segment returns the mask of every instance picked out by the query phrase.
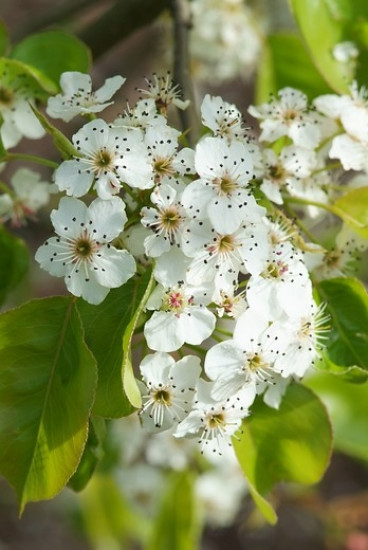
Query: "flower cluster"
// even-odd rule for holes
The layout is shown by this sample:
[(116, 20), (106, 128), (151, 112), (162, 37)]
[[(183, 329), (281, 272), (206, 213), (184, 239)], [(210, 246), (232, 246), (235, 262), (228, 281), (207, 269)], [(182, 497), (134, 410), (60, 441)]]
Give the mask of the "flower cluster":
[[(197, 438), (203, 453), (224, 453), (258, 395), (271, 407), (278, 408), (289, 383), (304, 376), (319, 355), (328, 327), (323, 305), (314, 300), (311, 275), (317, 279), (345, 274), (355, 256), (367, 246), (343, 226), (332, 249), (317, 243), (304, 223), (291, 220), (293, 202), (303, 209), (304, 222), (322, 218), (341, 181), (342, 168), (366, 171), (367, 139), (364, 125), (356, 123), (368, 117), (366, 94), (353, 87), (350, 96), (321, 96), (310, 106), (304, 94), (289, 87), (282, 90), (269, 103), (249, 107), (249, 113), (260, 121), (261, 131), (258, 142), (248, 131), (237, 108), (218, 97), (204, 96), (200, 113), (205, 132), (194, 148), (188, 146), (183, 135), (168, 124), (167, 111), (173, 106), (187, 108), (169, 78), (154, 77), (145, 96), (110, 123), (97, 116), (124, 81), (122, 77), (111, 78), (94, 94), (89, 76), (65, 72), (61, 81), (62, 93), (49, 99), (47, 114), (67, 121), (79, 114), (91, 117), (71, 138), (75, 153), (56, 168), (53, 180), (58, 191), (65, 194), (50, 216), (57, 235), (48, 239), (36, 252), (36, 261), (54, 276), (63, 277), (69, 291), (95, 305), (102, 302), (111, 288), (120, 287), (137, 273), (151, 265), (155, 286), (145, 304), (145, 321), (142, 331), (147, 352), (140, 365), (142, 404), (140, 416), (143, 427), (152, 433), (167, 432), (178, 438)], [(38, 208), (46, 201), (39, 196), (32, 204)], [(31, 195), (24, 191), (22, 196), (31, 205)], [(339, 160), (336, 171), (330, 159)], [(35, 182), (34, 192), (42, 185)]]

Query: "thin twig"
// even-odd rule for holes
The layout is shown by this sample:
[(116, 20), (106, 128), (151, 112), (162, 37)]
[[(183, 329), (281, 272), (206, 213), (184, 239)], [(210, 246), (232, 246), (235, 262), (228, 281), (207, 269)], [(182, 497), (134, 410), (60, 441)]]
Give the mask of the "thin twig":
[(183, 100), (190, 99), (190, 104), (186, 110), (180, 110), (180, 115), (183, 132), (188, 131), (188, 142), (192, 147), (198, 139), (199, 135), (199, 122), (194, 99), (194, 95), (189, 66), (189, 54), (188, 41), (190, 29), (190, 10), (188, 0), (171, 0), (171, 8), (173, 20), (174, 42), (174, 82), (180, 86)]

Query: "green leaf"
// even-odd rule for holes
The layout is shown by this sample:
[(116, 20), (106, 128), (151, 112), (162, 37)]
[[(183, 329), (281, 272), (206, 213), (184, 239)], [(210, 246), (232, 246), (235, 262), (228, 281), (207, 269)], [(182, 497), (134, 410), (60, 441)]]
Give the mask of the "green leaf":
[(312, 484), (318, 482), (323, 475), (329, 463), (332, 441), (331, 425), (324, 406), (315, 394), (305, 387), (297, 384), (293, 384), (289, 386), (278, 410), (273, 409), (264, 404), (263, 400), (259, 398), (252, 407), (250, 417), (244, 420), (242, 426), (242, 432), (238, 439), (233, 438), (234, 449), (240, 464), (250, 485), (250, 490), (260, 510), (271, 523), (275, 522), (276, 516), (271, 506), (263, 498), (278, 482), (285, 481)]
[(51, 136), (54, 144), (56, 148), (61, 154), (62, 158), (67, 159), (80, 156), (79, 152), (62, 132), (52, 124), (49, 121), (40, 111), (31, 105), (31, 108), (33, 112), (46, 132)]
[(336, 92), (343, 93), (348, 92), (348, 86), (352, 79), (352, 75), (348, 67), (348, 64), (340, 63), (333, 58), (332, 51), (335, 45), (346, 40), (346, 30), (347, 20), (343, 17), (342, 2), (337, 0), (332, 2), (324, 0), (315, 0), (306, 2), (305, 0), (289, 0), (293, 13), (308, 47), (314, 63), (321, 75), (326, 81)]
[(7, 28), (4, 22), (0, 20), (0, 56), (1, 56), (5, 54), (8, 47), (9, 41), (8, 33)]
[(108, 418), (118, 418), (131, 414), (134, 410), (123, 388), (121, 371), (123, 360), (123, 336), (146, 290), (147, 277), (131, 279), (120, 288), (111, 290), (105, 300), (98, 306), (89, 304), (82, 299), (78, 299), (78, 307), (85, 330), (85, 336), (87, 344), (96, 358), (98, 367), (98, 383), (95, 402), (93, 410), (94, 414)]
[(2, 87), (10, 91), (17, 90), (26, 92), (28, 97), (42, 100), (46, 100), (50, 93), (56, 93), (57, 88), (53, 82), (39, 71), (38, 70), (19, 61), (2, 57), (0, 60), (0, 75)]
[(28, 249), (23, 241), (7, 232), (4, 227), (0, 226), (0, 301), (0, 305), (4, 301), (8, 293), (19, 283), (26, 273), (28, 269), (29, 259)]
[(321, 399), (325, 403), (331, 417), (334, 430), (334, 447), (338, 450), (354, 457), (368, 461), (368, 383), (357, 384), (347, 382), (338, 376), (318, 371), (304, 382), (318, 394)]
[(63, 488), (78, 466), (87, 437), (89, 416), (94, 397), (96, 381), (96, 369), (95, 360), (85, 344), (80, 320), (73, 301), (65, 297), (54, 297), (41, 300), (35, 300), (0, 316), (0, 471), (15, 488), (22, 513), (26, 502), (52, 498)]
[(60, 30), (50, 30), (29, 36), (15, 46), (11, 54), (12, 59), (17, 59), (34, 67), (44, 74), (58, 86), (61, 74), (66, 71), (76, 71), (88, 73), (90, 66), (90, 52), (86, 45), (73, 35)]
[(368, 186), (355, 189), (345, 194), (334, 203), (334, 209), (337, 215), (343, 219), (349, 227), (364, 238), (368, 239)]
[(131, 539), (141, 541), (146, 538), (150, 526), (147, 516), (139, 515), (135, 512), (131, 504), (125, 498), (115, 479), (108, 475), (96, 472), (87, 486), (80, 494), (81, 510), (84, 528), (87, 537), (90, 541), (93, 548), (107, 549), (130, 548)]
[(328, 356), (334, 363), (346, 367), (357, 366), (368, 370), (368, 298), (366, 289), (361, 282), (353, 278), (336, 278), (320, 282), (318, 286), (318, 293), (327, 306), (331, 319), (332, 328), (327, 342), (326, 349)]
[(81, 460), (76, 471), (68, 482), (69, 487), (78, 492), (84, 489), (91, 478), (99, 462), (103, 455), (102, 443), (106, 432), (105, 421), (99, 417), (90, 418), (89, 426), (88, 437)]
[(260, 103), (268, 101), (270, 93), (275, 94), (282, 88), (289, 86), (300, 90), (306, 94), (310, 100), (317, 96), (331, 91), (314, 66), (307, 51), (300, 37), (295, 34), (289, 33), (281, 33), (268, 36), (263, 50), (262, 59), (259, 65), (256, 87), (256, 102)]
[(350, 383), (355, 383), (359, 384), (364, 383), (368, 380), (368, 370), (365, 370), (360, 367), (354, 365), (347, 367), (335, 364), (328, 356), (327, 352), (324, 350), (319, 358), (315, 363), (315, 366), (322, 371), (328, 372), (328, 373), (338, 377), (340, 379)]
[(147, 271), (140, 286), (145, 289), (145, 291), (136, 310), (134, 315), (131, 320), (126, 329), (123, 338), (123, 351), (122, 374), (123, 387), (131, 404), (136, 408), (140, 408), (142, 403), (141, 396), (137, 383), (134, 376), (131, 358), (131, 345), (133, 336), (144, 307), (152, 291), (154, 284), (153, 274)]
[(161, 550), (165, 549), (186, 550), (194, 550), (198, 548), (199, 528), (194, 502), (193, 479), (193, 475), (189, 472), (183, 471), (174, 473), (169, 476), (167, 488), (162, 500), (153, 528), (153, 532), (145, 550)]

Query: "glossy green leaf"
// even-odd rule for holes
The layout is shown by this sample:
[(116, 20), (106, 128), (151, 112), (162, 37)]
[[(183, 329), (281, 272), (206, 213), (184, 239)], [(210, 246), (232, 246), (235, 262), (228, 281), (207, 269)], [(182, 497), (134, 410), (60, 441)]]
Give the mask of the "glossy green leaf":
[(81, 155), (78, 151), (65, 135), (56, 127), (35, 107), (31, 106), (33, 112), (46, 132), (51, 136), (56, 149), (60, 152), (63, 159), (69, 159), (73, 157), (78, 157)]
[(368, 187), (361, 187), (350, 191), (337, 200), (334, 204), (334, 209), (337, 215), (343, 219), (349, 227), (364, 238), (368, 239)]
[(362, 368), (355, 365), (349, 366), (347, 367), (335, 364), (330, 358), (327, 353), (327, 351), (323, 351), (321, 355), (315, 363), (316, 368), (320, 369), (320, 370), (336, 376), (340, 379), (350, 383), (354, 383), (358, 384), (365, 383), (368, 379), (368, 371)]
[(236, 455), (247, 479), (250, 484), (250, 489), (260, 510), (271, 523), (275, 523), (276, 517), (270, 505), (264, 500), (264, 496), (279, 482), (284, 481), (312, 484), (318, 482), (324, 474), (329, 462), (332, 443), (331, 425), (324, 406), (315, 394), (305, 387), (297, 384), (291, 384), (287, 391), (278, 410), (273, 409), (264, 404), (262, 398), (258, 399), (251, 409), (251, 415), (243, 421), (241, 433), (238, 440), (233, 437), (233, 443)]
[(331, 317), (331, 331), (326, 346), (327, 355), (334, 363), (345, 367), (357, 366), (368, 370), (368, 299), (367, 292), (364, 286), (359, 280), (352, 278), (336, 278), (319, 282), (318, 291), (322, 300), (327, 304), (328, 312)]
[(9, 41), (8, 32), (6, 26), (4, 22), (0, 20), (0, 56), (4, 55), (5, 54), (8, 47)]
[(348, 86), (352, 79), (352, 75), (347, 64), (340, 63), (333, 58), (332, 52), (335, 45), (346, 40), (346, 31), (349, 14), (344, 14), (341, 3), (346, 1), (312, 0), (307, 2), (304, 0), (289, 0), (293, 13), (308, 47), (314, 63), (321, 75), (334, 90), (340, 93), (344, 93), (348, 92)]
[(159, 509), (153, 528), (153, 532), (145, 550), (161, 550), (165, 549), (186, 550), (196, 550), (198, 547), (199, 524), (196, 515), (193, 486), (194, 481), (191, 473), (183, 471), (174, 473), (168, 478), (168, 484)]
[(354, 457), (368, 461), (368, 383), (357, 384), (355, 383), (347, 383), (345, 379), (342, 379), (338, 376), (322, 372), (315, 372), (312, 376), (307, 379), (305, 383), (315, 391), (326, 405), (330, 415), (333, 426), (334, 434), (334, 447), (338, 450)]
[(102, 445), (105, 434), (106, 433), (105, 422), (101, 417), (94, 417), (90, 419), (89, 425), (88, 438), (80, 461), (76, 471), (68, 482), (69, 487), (78, 492), (84, 489), (91, 478), (96, 468), (104, 453)]
[(3, 302), (9, 292), (15, 288), (18, 283), (22, 280), (28, 269), (29, 258), (28, 249), (23, 241), (7, 232), (4, 227), (0, 226), (0, 304)]
[(256, 86), (256, 103), (268, 102), (270, 93), (277, 94), (277, 91), (284, 87), (293, 87), (302, 91), (308, 96), (310, 100), (317, 96), (331, 91), (313, 64), (309, 55), (300, 37), (295, 34), (289, 33), (282, 33), (268, 36), (263, 50), (262, 57), (258, 70)]
[(143, 311), (145, 305), (153, 289), (154, 283), (153, 274), (147, 271), (140, 284), (140, 288), (144, 288), (144, 292), (133, 316), (126, 329), (123, 338), (123, 351), (122, 374), (123, 386), (130, 402), (135, 408), (140, 408), (142, 403), (141, 396), (137, 383), (134, 376), (133, 368), (131, 358), (131, 349), (132, 339), (140, 317)]
[(44, 74), (58, 86), (61, 74), (66, 71), (76, 71), (88, 73), (90, 66), (90, 52), (86, 45), (74, 36), (64, 31), (58, 30), (50, 30), (29, 36), (15, 46), (10, 56), (36, 68)]
[(49, 93), (54, 93), (58, 90), (56, 86), (50, 79), (35, 68), (17, 60), (2, 57), (0, 60), (0, 76), (2, 87), (12, 93), (12, 91), (17, 91), (22, 92), (31, 98), (34, 98), (44, 100), (48, 97)]
[(96, 383), (96, 369), (95, 360), (85, 344), (81, 325), (74, 301), (65, 297), (54, 297), (41, 300), (35, 300), (0, 316), (0, 471), (15, 488), (22, 512), (26, 502), (52, 498), (63, 488), (78, 466), (87, 437), (88, 419), (93, 402)]
[(96, 358), (98, 366), (98, 383), (95, 404), (93, 410), (94, 414), (108, 418), (118, 418), (131, 414), (134, 410), (123, 388), (121, 371), (123, 360), (123, 337), (146, 290), (147, 278), (142, 277), (138, 279), (131, 279), (120, 288), (111, 290), (105, 300), (99, 305), (91, 305), (81, 299), (78, 300), (78, 307), (85, 330), (85, 336), (87, 344)]

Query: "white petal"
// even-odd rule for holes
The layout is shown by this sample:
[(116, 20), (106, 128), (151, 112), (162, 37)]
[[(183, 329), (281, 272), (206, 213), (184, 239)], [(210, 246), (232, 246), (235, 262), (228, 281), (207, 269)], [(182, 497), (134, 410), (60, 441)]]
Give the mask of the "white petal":
[(114, 197), (109, 200), (95, 199), (89, 206), (89, 215), (92, 223), (91, 227), (94, 229), (93, 233), (95, 239), (101, 242), (109, 242), (119, 235), (123, 229), (127, 219), (125, 211), (125, 204), (119, 197)]
[(95, 277), (100, 285), (110, 288), (116, 288), (122, 285), (135, 274), (136, 266), (134, 258), (125, 250), (119, 250), (112, 247), (109, 248), (105, 247), (101, 251), (101, 255), (95, 255), (93, 259), (93, 268)]

